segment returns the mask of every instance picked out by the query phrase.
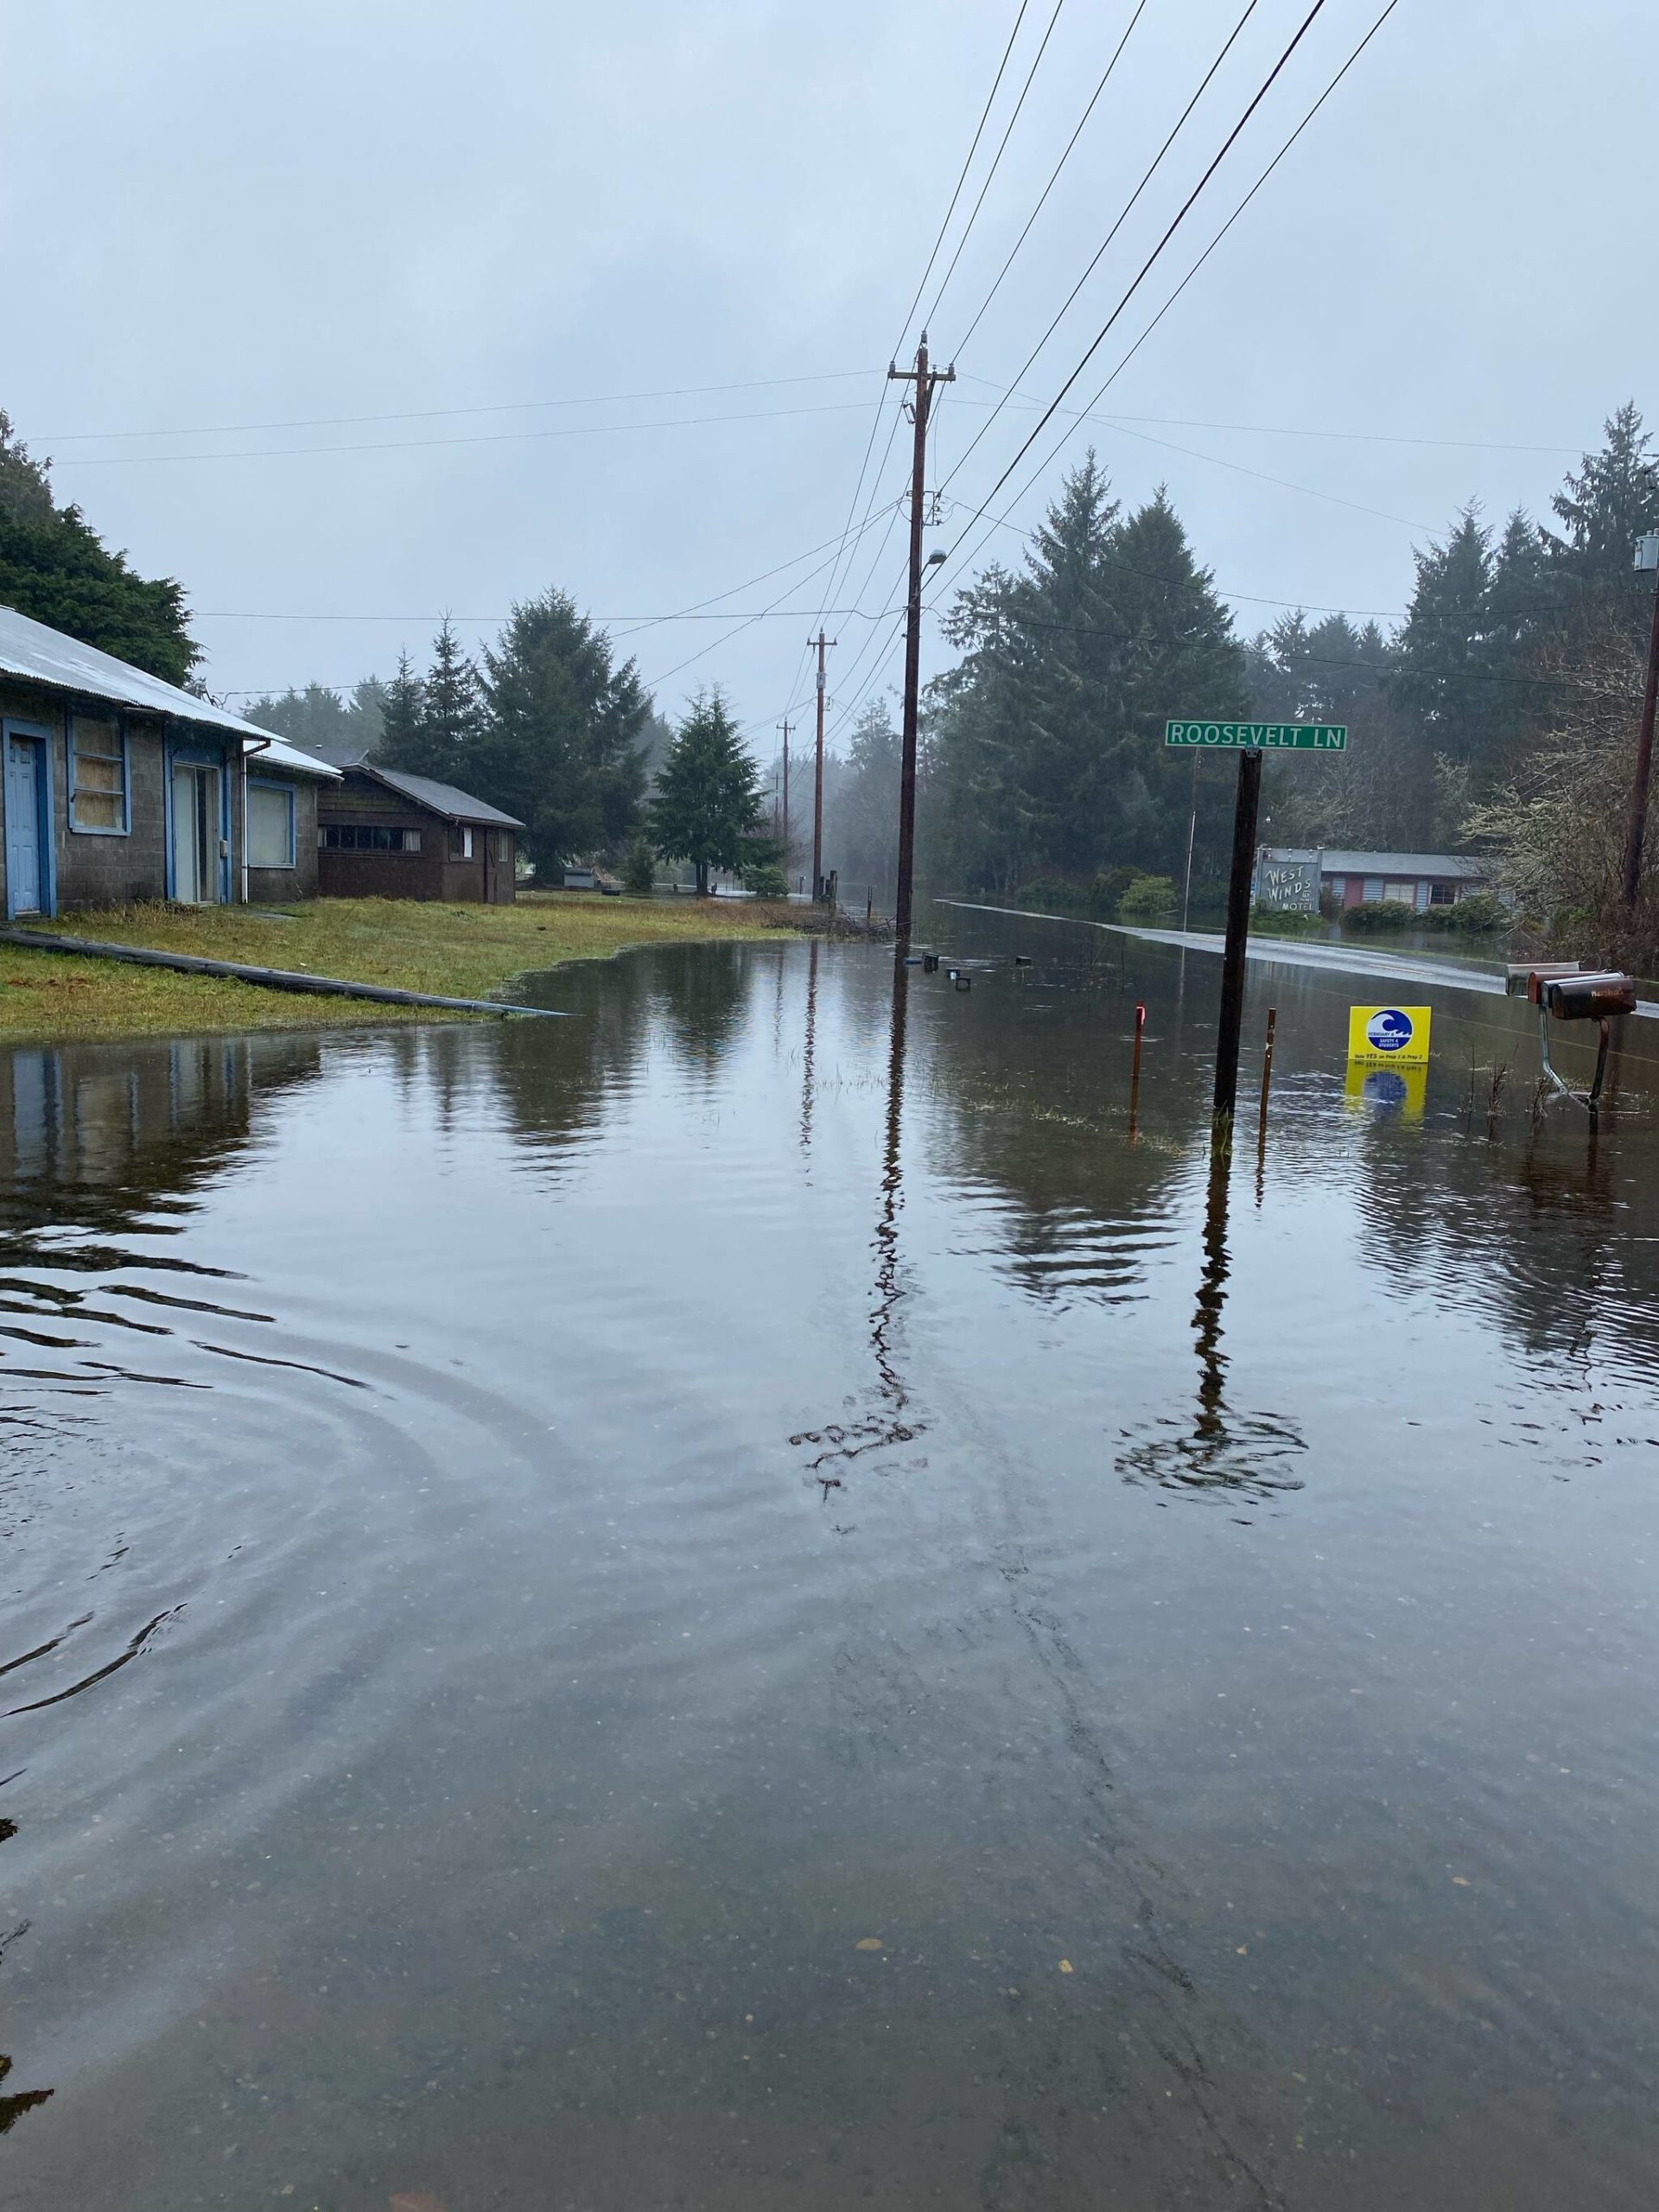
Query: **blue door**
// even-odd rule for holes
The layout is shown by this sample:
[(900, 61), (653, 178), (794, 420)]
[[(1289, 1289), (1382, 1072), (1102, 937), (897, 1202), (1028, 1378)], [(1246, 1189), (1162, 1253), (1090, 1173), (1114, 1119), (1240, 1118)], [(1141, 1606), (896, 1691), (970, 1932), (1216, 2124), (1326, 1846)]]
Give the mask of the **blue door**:
[(41, 836), (43, 781), (42, 747), (40, 739), (6, 734), (4, 804), (8, 914), (40, 913), (45, 906), (45, 869)]

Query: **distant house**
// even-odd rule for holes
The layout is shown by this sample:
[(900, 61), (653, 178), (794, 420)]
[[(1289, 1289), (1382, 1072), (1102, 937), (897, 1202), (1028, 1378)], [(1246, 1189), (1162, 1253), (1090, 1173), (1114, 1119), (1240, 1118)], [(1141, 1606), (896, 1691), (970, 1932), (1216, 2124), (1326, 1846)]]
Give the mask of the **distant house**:
[(1405, 904), (1419, 911), (1454, 905), (1463, 898), (1492, 887), (1483, 862), (1461, 855), (1342, 849), (1268, 848), (1258, 854), (1255, 893), (1257, 904), (1284, 912), (1316, 912), (1323, 893), (1345, 907), (1388, 900)]
[(505, 904), (515, 900), (517, 834), (524, 823), (452, 785), (360, 761), (343, 768), (318, 810), (318, 887), (324, 896), (393, 898)]
[(317, 791), (338, 779), (334, 769), (221, 708), (7, 607), (0, 607), (0, 754), (3, 758), (4, 907), (6, 918), (166, 898), (194, 905), (291, 899), (315, 893)]

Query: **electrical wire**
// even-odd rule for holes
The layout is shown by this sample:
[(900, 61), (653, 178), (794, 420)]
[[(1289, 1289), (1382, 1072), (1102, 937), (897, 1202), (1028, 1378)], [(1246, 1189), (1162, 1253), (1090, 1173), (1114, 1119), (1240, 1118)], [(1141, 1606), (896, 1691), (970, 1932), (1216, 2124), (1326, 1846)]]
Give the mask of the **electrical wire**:
[(936, 320), (940, 304), (985, 200), (1065, 2), (1058, 0), (996, 150), (925, 320), (931, 325)]
[[(1085, 414), (1081, 410), (1063, 409), (1058, 411), (1077, 422), (1093, 421), (1125, 436), (1312, 498), (1382, 519), (1412, 531), (1431, 532), (1434, 525), (1308, 486), (1234, 461), (1187, 447), (1130, 427), (1127, 422)], [(1023, 393), (1017, 396), (1018, 404), (1035, 407), (1042, 404)], [(986, 404), (964, 396), (959, 404), (969, 405)]]
[[(1302, 425), (1271, 425), (1218, 422), (1205, 418), (1186, 418), (1114, 413), (1092, 418), (1111, 427), (1143, 423), (1244, 434), (1309, 438), (1333, 442), (1356, 442), (1465, 450), (1580, 455), (1583, 445), (1452, 439), (1418, 435), (1319, 429)], [(997, 392), (1012, 392), (1013, 387), (959, 368), (958, 379), (981, 384)], [(1228, 228), (1248, 201), (1248, 198), (1230, 219)], [(1266, 171), (1249, 196), (1265, 181)], [(1206, 256), (1224, 232), (1212, 241)], [(1288, 149), (1289, 141), (1274, 162)]]
[(893, 358), (902, 346), (944, 238), (1015, 43), (1030, 0), (1020, 0), (1015, 19), (976, 130), (914, 296), (907, 309)]
[[(1259, 0), (1247, 0), (1243, 11), (1096, 251), (1014, 378), (1014, 388), (1020, 384), (1117, 235), (1259, 3)], [(995, 408), (957, 463), (953, 474), (961, 468), (995, 419)], [(1315, 14), (1324, 0), (1316, 0)]]
[[(1244, 210), (1249, 206), (1315, 118), (1382, 27), (1399, 3), (1399, 0), (1387, 0), (1387, 3), (1369, 29), (1327, 84), (1318, 98), (1308, 109), (1271, 160), (1263, 169), (1249, 189), (1205, 250), (1134, 343), (1128, 350), (1082, 411), (1085, 415), (1092, 412), (1112, 383), (1139, 350), (1172, 307), (1230, 230)], [(1052, 464), (1065, 443), (1064, 438), (1027, 482), (1002, 515), (997, 518), (994, 527), (1004, 521), (1030, 489), (1044, 469)], [(976, 556), (990, 534), (987, 531), (969, 557), (970, 562)], [(934, 594), (935, 602), (946, 581), (946, 576), (941, 575)], [(1027, 450), (1042, 427), (1040, 423), (1021, 450)], [(989, 504), (988, 497), (981, 505), (978, 513), (982, 514)], [(959, 537), (957, 546), (951, 549), (953, 557), (959, 550), (963, 540)], [(1004, 471), (1003, 478), (998, 482), (1004, 481), (1014, 464), (1010, 464), (1010, 469)], [(1186, 206), (1192, 204), (1190, 197)], [(990, 496), (995, 496), (995, 489)]]
[[(189, 620), (230, 620), (295, 622), (365, 622), (387, 621), (404, 624), (440, 623), (446, 618), (442, 613), (322, 613), (238, 610), (194, 610)], [(652, 614), (585, 613), (584, 619), (594, 624), (632, 623), (645, 628), (678, 621), (731, 620), (736, 609), (717, 613), (686, 612)], [(770, 607), (747, 613), (741, 618), (747, 622), (766, 619), (796, 620), (809, 613), (807, 608), (779, 609)], [(453, 623), (469, 625), (505, 624), (512, 619), (509, 615), (456, 614), (451, 612), (447, 618)], [(879, 619), (856, 605), (826, 608), (826, 613), (838, 619)]]
[(1147, 5), (1147, 0), (1138, 0), (1135, 10), (1058, 161), (991, 285), (955, 350), (960, 355), (985, 314), (1057, 181), (1093, 111), (1113, 73), (1130, 35)]
[[(1016, 41), (1030, 0), (1020, 0), (1015, 19), (934, 244), (906, 315), (891, 357), (895, 361), (925, 288), (964, 184)], [(843, 539), (852, 525), (891, 385), (885, 378), (843, 528)], [(870, 496), (873, 504), (902, 410), (896, 410), (893, 423)], [(826, 601), (833, 595), (839, 571), (833, 569), (825, 591)], [(799, 679), (799, 663), (791, 690)]]
[(53, 463), (58, 468), (150, 466), (248, 458), (283, 458), (357, 453), (428, 449), (477, 444), (550, 440), (635, 431), (740, 423), (858, 410), (865, 403), (854, 401), (810, 407), (742, 411), (696, 417), (658, 418), (651, 421), (486, 433), (475, 435), (407, 440), (338, 442), (321, 446), (231, 449), (178, 454), (108, 454), (73, 456)]
[[(810, 582), (812, 577), (837, 563), (840, 557), (841, 547), (837, 544), (836, 550), (829, 561), (821, 563), (819, 569), (810, 572), (807, 576), (798, 579), (785, 588), (784, 593), (766, 608), (747, 616), (738, 621), (731, 630), (656, 677), (642, 680), (646, 689), (651, 689), (704, 657), (709, 652), (715, 651), (757, 621), (763, 619), (780, 606), (783, 599), (803, 584)], [(795, 610), (795, 619), (798, 619), (799, 610)]]
[(861, 378), (874, 372), (864, 368), (858, 371), (816, 372), (696, 386), (660, 388), (612, 394), (569, 397), (384, 413), (290, 419), (214, 425), (188, 425), (163, 429), (40, 434), (38, 443), (210, 435), (251, 434), (274, 430), (321, 427), (353, 427), (400, 421), (416, 421), (596, 404), (619, 404), (666, 397), (699, 396), (817, 382)]

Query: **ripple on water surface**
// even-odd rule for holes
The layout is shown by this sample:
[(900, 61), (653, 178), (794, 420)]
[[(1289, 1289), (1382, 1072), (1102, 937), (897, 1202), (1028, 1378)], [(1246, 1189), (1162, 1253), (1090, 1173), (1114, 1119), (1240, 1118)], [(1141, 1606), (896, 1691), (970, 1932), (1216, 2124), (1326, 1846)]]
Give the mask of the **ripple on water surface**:
[[(1518, 1113), (1491, 1141), (1432, 1090), (1422, 1118), (1356, 1110), (1330, 1052), (1322, 979), (1277, 983), (1285, 1102), (1268, 1151), (1217, 1181), (1202, 1154), (1209, 985), (1157, 946), (1031, 995), (993, 940), (968, 995), (851, 947), (708, 947), (559, 978), (572, 1024), (16, 1052), (0, 1061), (0, 1145), (13, 1154), (0, 1235), (0, 1524), (8, 1542), (0, 1687), (0, 1986), (10, 2018), (0, 2098), (0, 2203), (48, 2212), (297, 2202), (365, 2212), (394, 2203), (736, 2206), (1154, 2204), (1644, 2206), (1657, 2152), (1645, 2091), (1656, 2035), (1649, 1728), (1658, 1289), (1640, 1100), (1600, 1147)], [(1125, 1009), (1143, 998), (1153, 1044), (1131, 1130), (1124, 1097)]]

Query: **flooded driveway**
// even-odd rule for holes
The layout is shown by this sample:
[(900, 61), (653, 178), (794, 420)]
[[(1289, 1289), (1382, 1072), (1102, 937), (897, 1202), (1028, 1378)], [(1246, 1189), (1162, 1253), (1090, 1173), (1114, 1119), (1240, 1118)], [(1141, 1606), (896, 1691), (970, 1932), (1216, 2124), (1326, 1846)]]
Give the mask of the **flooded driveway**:
[[(1573, 1108), (1529, 1109), (1537, 1054), (1522, 1009), (1469, 993), (1438, 995), (1428, 1082), (1350, 1080), (1341, 1062), (1353, 978), (1253, 967), (1246, 1041), (1279, 1009), (1271, 1135), (1217, 1182), (1203, 1147), (1219, 963), (1176, 947), (957, 914), (951, 941), (995, 962), (963, 991), (869, 949), (761, 944), (660, 951), (548, 979), (572, 1023), (18, 1051), (0, 1056), (6, 1209), (0, 1280), (0, 2205), (37, 2212), (310, 2206), (333, 2212), (826, 2212), (845, 2207), (1637, 2212), (1658, 2195), (1654, 1567), (1659, 1563), (1659, 1040), (1635, 1023), (1598, 1141)], [(1127, 1075), (1135, 998), (1150, 1010), (1134, 1137)]]

